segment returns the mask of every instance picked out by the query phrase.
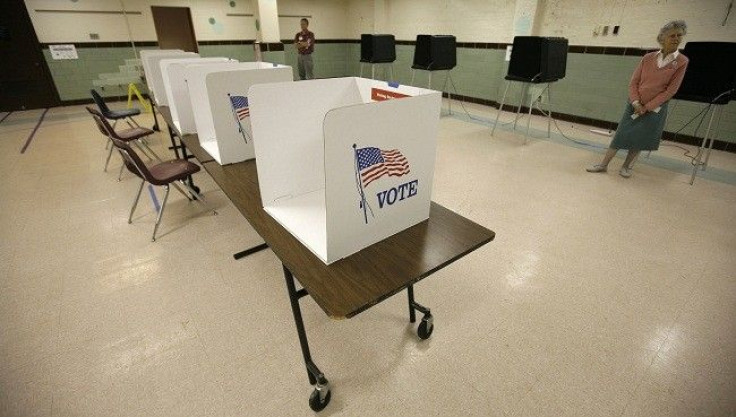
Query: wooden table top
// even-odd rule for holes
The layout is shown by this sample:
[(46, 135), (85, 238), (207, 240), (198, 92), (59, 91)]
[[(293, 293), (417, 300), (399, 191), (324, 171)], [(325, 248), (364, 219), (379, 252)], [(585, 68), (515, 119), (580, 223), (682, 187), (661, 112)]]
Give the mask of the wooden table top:
[[(323, 262), (266, 212), (262, 207), (255, 160), (222, 166), (215, 161), (201, 164), (251, 225), (327, 315), (334, 319), (349, 318), (390, 297), (494, 239), (494, 232), (432, 201), (429, 219), (368, 247), (348, 257), (328, 265)], [(197, 135), (184, 135), (182, 140), (188, 150), (200, 160), (208, 161), (212, 159), (200, 146)], [(158, 107), (167, 123), (171, 120), (167, 108)]]

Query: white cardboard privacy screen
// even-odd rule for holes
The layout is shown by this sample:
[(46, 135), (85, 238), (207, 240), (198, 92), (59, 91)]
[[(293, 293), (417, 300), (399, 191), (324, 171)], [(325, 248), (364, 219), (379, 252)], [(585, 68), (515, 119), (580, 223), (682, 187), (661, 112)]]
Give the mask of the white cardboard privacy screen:
[(175, 62), (168, 65), (164, 75), (164, 84), (166, 88), (167, 98), (167, 102), (169, 106), (172, 120), (178, 131), (182, 134), (196, 133), (196, 129), (185, 74), (186, 68), (191, 65), (197, 65), (223, 63), (234, 63), (238, 62), (227, 58), (217, 57), (219, 58), (195, 58), (191, 60)]
[(165, 100), (165, 91), (163, 87), (163, 76), (161, 71), (160, 62), (165, 59), (180, 59), (198, 57), (198, 54), (189, 52), (174, 52), (167, 54), (154, 55), (148, 58), (149, 72), (146, 73), (146, 79), (149, 91), (153, 95), (154, 101), (158, 104)]
[(150, 68), (150, 62), (152, 57), (159, 55), (176, 55), (184, 52), (182, 50), (174, 49), (170, 49), (168, 50), (143, 50), (139, 53), (142, 63), (146, 80), (147, 88), (151, 91), (149, 74), (152, 74), (152, 70)]
[(193, 62), (204, 59), (197, 54), (191, 56), (168, 57), (160, 60), (158, 64), (160, 76), (160, 83), (157, 79), (155, 82), (156, 83), (155, 88), (158, 93), (157, 98), (157, 104), (161, 106), (170, 106), (168, 99), (170, 94), (168, 91), (170, 87), (170, 83), (168, 70), (171, 65), (177, 63), (184, 63)]
[[(384, 82), (355, 78), (344, 78), (284, 84), (257, 85), (251, 88), (252, 118), (259, 182), (264, 209), (327, 264), (332, 263), (428, 218), (435, 158), (437, 129), (439, 120), (441, 95), (436, 91), (404, 86), (391, 87)], [(403, 97), (399, 100), (383, 101)]]
[(248, 90), (253, 84), (294, 81), (292, 67), (262, 62), (249, 62), (234, 64), (221, 64), (213, 66), (191, 68), (187, 80), (190, 91), (190, 98), (195, 116), (196, 128), (200, 144), (216, 161), (222, 165), (244, 161), (255, 157), (254, 140), (250, 124), (250, 107), (248, 101)]

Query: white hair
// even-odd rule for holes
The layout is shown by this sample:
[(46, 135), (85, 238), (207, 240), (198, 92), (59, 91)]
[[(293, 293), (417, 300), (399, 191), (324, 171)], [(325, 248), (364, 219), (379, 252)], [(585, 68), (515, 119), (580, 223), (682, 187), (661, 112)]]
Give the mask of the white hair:
[(661, 28), (657, 37), (657, 41), (661, 44), (664, 40), (664, 35), (668, 32), (672, 30), (682, 30), (684, 36), (687, 34), (687, 23), (683, 20), (674, 20), (667, 23)]

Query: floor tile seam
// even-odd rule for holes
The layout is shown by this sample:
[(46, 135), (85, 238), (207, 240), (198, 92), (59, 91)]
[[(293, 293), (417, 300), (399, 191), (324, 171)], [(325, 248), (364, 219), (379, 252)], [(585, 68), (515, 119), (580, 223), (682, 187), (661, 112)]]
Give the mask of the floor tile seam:
[(667, 336), (657, 349), (645, 371), (640, 378), (631, 394), (630, 399), (624, 407), (619, 417), (623, 416), (635, 398), (639, 390), (651, 373), (653, 367), (660, 355), (663, 348), (669, 341), (674, 330), (674, 326), (678, 323), (684, 311), (685, 307), (692, 302), (692, 295), (702, 279), (702, 276), (693, 283), (687, 296), (678, 309), (673, 322), (672, 327), (668, 330)]

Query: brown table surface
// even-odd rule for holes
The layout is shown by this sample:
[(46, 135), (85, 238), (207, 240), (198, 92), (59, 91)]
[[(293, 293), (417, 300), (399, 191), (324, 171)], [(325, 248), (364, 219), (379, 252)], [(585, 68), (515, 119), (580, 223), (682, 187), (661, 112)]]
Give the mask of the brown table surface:
[[(323, 262), (266, 212), (262, 207), (255, 159), (244, 162), (222, 166), (215, 161), (202, 163), (207, 171), (236, 207), (327, 315), (334, 319), (349, 318), (388, 298), (494, 239), (494, 232), (432, 201), (429, 219), (368, 247), (348, 257), (328, 265)], [(200, 147), (197, 135), (183, 135), (182, 140), (187, 149), (201, 161), (211, 161), (211, 156)], [(168, 124), (171, 120), (168, 108), (158, 107)]]

